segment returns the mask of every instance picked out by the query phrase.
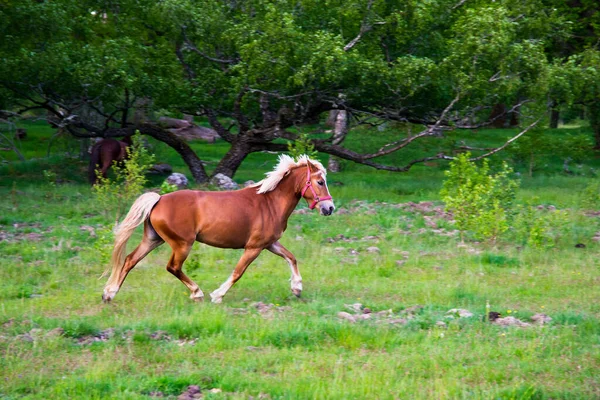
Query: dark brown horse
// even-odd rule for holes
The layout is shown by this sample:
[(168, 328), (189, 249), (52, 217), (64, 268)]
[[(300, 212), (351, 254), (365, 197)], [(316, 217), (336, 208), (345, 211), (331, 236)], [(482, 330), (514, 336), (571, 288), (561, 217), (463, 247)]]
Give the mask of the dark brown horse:
[[(318, 205), (322, 215), (331, 215), (335, 208), (326, 183), (326, 170), (320, 163), (303, 156), (295, 160), (288, 156), (282, 155), (276, 168), (267, 174), (267, 178), (251, 187), (235, 191), (221, 192), (210, 192), (186, 190), (174, 192), (161, 196), (155, 193), (146, 193), (135, 201), (126, 217), (117, 230), (112, 258), (112, 272), (104, 289), (103, 300), (107, 302), (113, 299), (131, 269), (150, 252), (166, 241), (171, 248), (172, 253), (166, 268), (191, 290), (191, 299), (202, 301), (204, 296), (199, 286), (183, 273), (182, 267), (195, 241), (221, 248), (245, 249), (231, 276), (216, 290), (210, 294), (213, 303), (220, 303), (227, 292), (241, 277), (247, 268), (257, 257), (265, 249), (285, 259), (291, 268), (291, 291), (299, 297), (302, 290), (302, 280), (294, 255), (278, 242), (286, 229), (288, 219), (302, 197), (306, 199), (312, 210)], [(134, 230), (143, 221), (144, 234), (140, 245), (125, 258), (126, 245)]]
[(128, 135), (120, 141), (110, 138), (103, 139), (96, 143), (92, 148), (90, 161), (88, 171), (89, 182), (93, 185), (97, 182), (97, 171), (99, 171), (102, 177), (106, 179), (108, 169), (111, 167), (114, 161), (121, 162), (125, 160), (127, 156), (127, 147), (132, 144), (131, 139)]

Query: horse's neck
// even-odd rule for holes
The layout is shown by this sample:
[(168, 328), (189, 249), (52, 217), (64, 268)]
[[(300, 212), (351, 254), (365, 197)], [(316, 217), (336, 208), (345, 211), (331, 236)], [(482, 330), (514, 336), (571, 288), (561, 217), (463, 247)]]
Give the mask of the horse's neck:
[(277, 214), (284, 220), (287, 220), (296, 207), (300, 199), (299, 192), (299, 180), (300, 178), (298, 170), (294, 170), (279, 183), (276, 188), (267, 194), (269, 197), (269, 201)]

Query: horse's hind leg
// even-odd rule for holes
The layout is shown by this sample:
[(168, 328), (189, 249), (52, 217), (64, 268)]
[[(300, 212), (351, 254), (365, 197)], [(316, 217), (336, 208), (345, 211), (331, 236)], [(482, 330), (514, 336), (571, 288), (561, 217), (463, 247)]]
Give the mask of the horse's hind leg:
[(111, 301), (119, 290), (128, 274), (145, 256), (164, 242), (156, 233), (146, 228), (144, 231), (144, 235), (141, 243), (136, 248), (136, 249), (127, 256), (123, 265), (119, 273), (119, 277), (116, 284), (104, 287), (103, 301), (107, 302)]
[(288, 250), (278, 242), (274, 242), (271, 246), (267, 247), (267, 250), (285, 259), (288, 263), (290, 267), (292, 273), (291, 280), (291, 290), (296, 297), (301, 297), (302, 287), (302, 278), (300, 274), (297, 266), (297, 262), (295, 256)]
[(191, 292), (190, 298), (196, 301), (203, 301), (204, 295), (202, 291), (197, 284), (188, 277), (182, 270), (182, 266), (191, 250), (193, 242), (191, 244), (187, 243), (177, 245), (170, 243), (173, 251), (170, 259), (167, 265), (167, 270), (181, 281)]

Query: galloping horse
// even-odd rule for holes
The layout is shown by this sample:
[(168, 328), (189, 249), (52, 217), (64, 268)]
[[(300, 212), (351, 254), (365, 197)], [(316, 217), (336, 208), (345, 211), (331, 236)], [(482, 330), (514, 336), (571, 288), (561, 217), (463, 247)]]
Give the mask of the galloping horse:
[[(185, 190), (173, 192), (162, 196), (155, 193), (145, 193), (135, 201), (126, 217), (117, 229), (112, 259), (112, 272), (104, 289), (102, 298), (105, 303), (111, 301), (119, 290), (130, 270), (151, 251), (166, 241), (171, 248), (172, 253), (166, 268), (182, 282), (191, 292), (190, 299), (203, 301), (204, 295), (199, 286), (183, 273), (182, 267), (195, 241), (221, 248), (244, 249), (243, 254), (229, 278), (216, 290), (210, 294), (213, 303), (220, 303), (227, 292), (241, 277), (247, 268), (265, 249), (285, 259), (291, 268), (291, 290), (297, 296), (301, 296), (302, 282), (295, 256), (278, 242), (287, 227), (287, 221), (301, 198), (305, 198), (312, 210), (319, 204), (320, 213), (326, 216), (331, 215), (335, 208), (326, 183), (326, 171), (322, 164), (304, 155), (295, 160), (286, 155), (281, 155), (277, 166), (265, 179), (249, 187), (237, 191), (213, 192)], [(136, 227), (144, 222), (144, 234), (141, 242), (133, 252), (124, 257), (127, 242)]]
[(94, 185), (97, 180), (97, 171), (99, 170), (102, 176), (106, 179), (108, 170), (114, 161), (120, 162), (124, 161), (127, 156), (127, 147), (132, 144), (131, 139), (128, 135), (120, 141), (110, 138), (103, 139), (96, 143), (92, 148), (90, 161), (88, 171), (88, 177), (91, 184)]

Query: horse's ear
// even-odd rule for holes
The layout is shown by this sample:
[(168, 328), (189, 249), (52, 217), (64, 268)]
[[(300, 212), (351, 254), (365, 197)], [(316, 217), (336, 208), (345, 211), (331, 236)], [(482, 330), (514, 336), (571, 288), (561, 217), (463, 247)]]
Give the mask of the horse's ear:
[(307, 157), (306, 159), (307, 165), (309, 169), (311, 172), (312, 173), (315, 168), (316, 170), (316, 168), (311, 162), (309, 158)]

